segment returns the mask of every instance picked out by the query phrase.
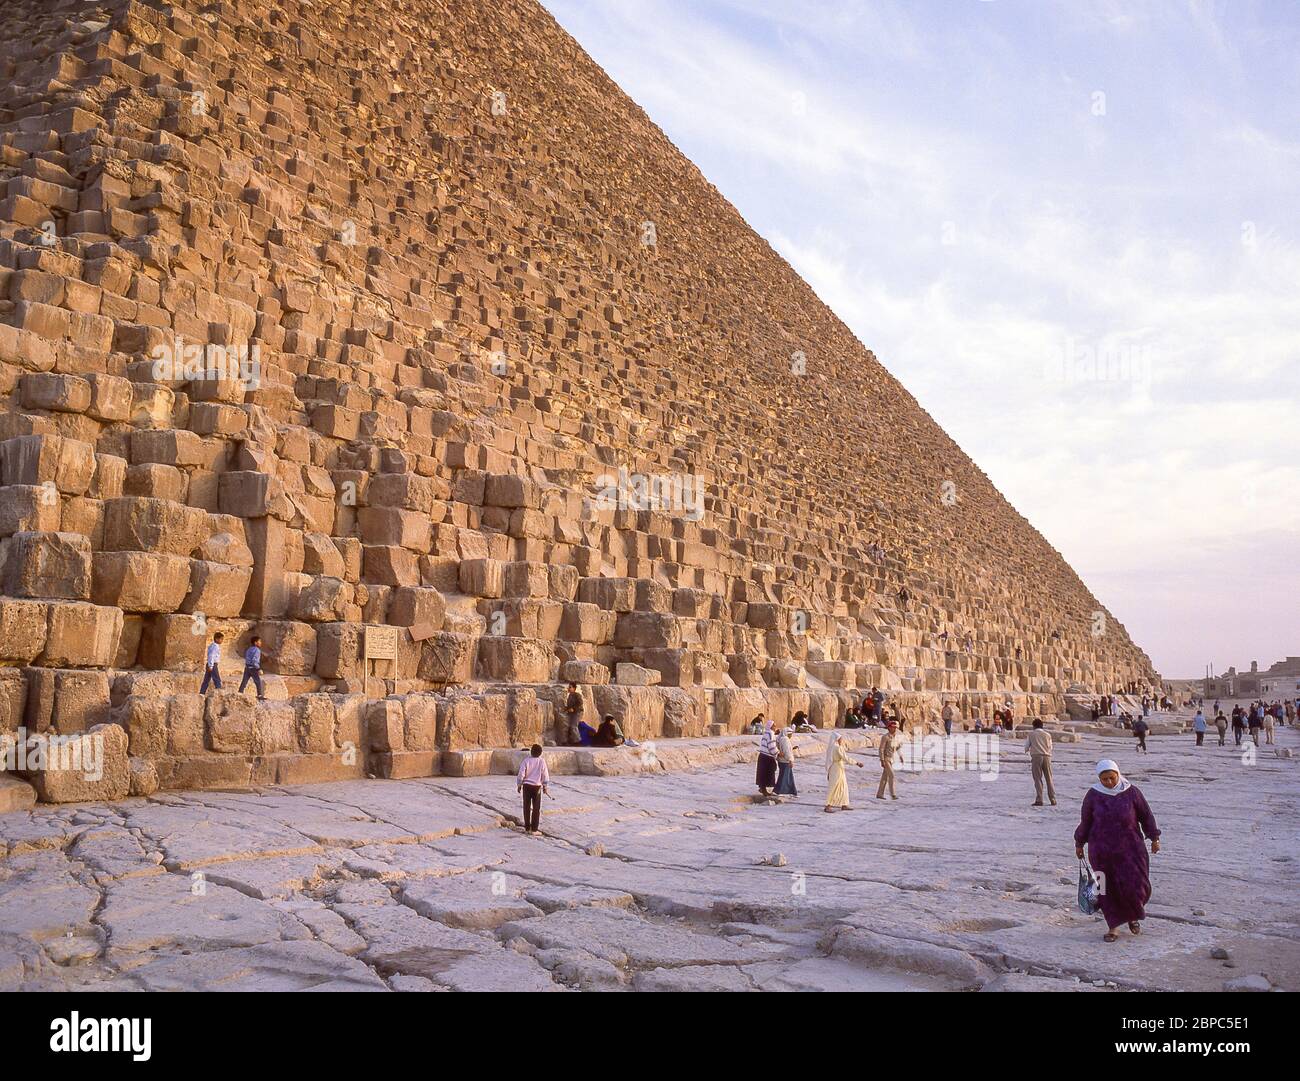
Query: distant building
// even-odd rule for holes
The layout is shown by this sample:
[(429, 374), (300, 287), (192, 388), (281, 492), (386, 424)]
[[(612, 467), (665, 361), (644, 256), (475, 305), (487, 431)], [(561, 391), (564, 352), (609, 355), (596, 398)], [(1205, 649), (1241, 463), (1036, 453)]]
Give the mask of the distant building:
[(1240, 673), (1232, 666), (1224, 674), (1209, 677), (1203, 680), (1205, 698), (1280, 697), (1300, 697), (1300, 656), (1288, 656), (1285, 660), (1279, 661), (1263, 672), (1259, 671), (1258, 662), (1252, 661), (1249, 672)]

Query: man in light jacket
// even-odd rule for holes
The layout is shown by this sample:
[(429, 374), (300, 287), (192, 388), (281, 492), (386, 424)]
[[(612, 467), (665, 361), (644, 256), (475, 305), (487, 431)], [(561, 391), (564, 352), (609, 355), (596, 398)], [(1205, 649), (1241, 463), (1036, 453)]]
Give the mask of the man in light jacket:
[(1025, 744), (1025, 752), (1030, 754), (1032, 775), (1036, 793), (1036, 799), (1032, 806), (1043, 806), (1043, 791), (1045, 786), (1052, 806), (1057, 804), (1054, 788), (1051, 763), (1053, 742), (1050, 733), (1045, 730), (1041, 719), (1035, 718)]

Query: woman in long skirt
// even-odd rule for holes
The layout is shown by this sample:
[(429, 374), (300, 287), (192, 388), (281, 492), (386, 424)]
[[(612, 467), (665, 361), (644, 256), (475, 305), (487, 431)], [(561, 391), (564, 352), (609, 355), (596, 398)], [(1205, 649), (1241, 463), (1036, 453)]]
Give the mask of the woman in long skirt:
[(1118, 766), (1110, 759), (1097, 763), (1098, 782), (1090, 788), (1083, 801), (1080, 824), (1075, 832), (1076, 856), (1082, 860), (1086, 843), (1091, 865), (1101, 878), (1100, 906), (1108, 928), (1103, 940), (1114, 943), (1117, 929), (1126, 923), (1132, 934), (1137, 935), (1152, 891), (1149, 875), (1149, 860), (1144, 838), (1151, 840), (1151, 854), (1158, 853), (1160, 833), (1151, 810), (1139, 789), (1121, 776)]
[(776, 795), (796, 797), (798, 793), (795, 785), (793, 771), (793, 757), (792, 748), (786, 730), (778, 731), (777, 746), (778, 774), (775, 789)]
[(862, 768), (862, 763), (853, 761), (850, 757), (839, 732), (833, 732), (827, 747), (826, 766), (828, 789), (825, 811), (829, 812), (840, 809), (850, 809), (848, 789), (846, 777), (845, 766), (850, 763)]
[(769, 791), (776, 783), (778, 770), (776, 738), (772, 724), (769, 720), (763, 730), (760, 740), (755, 782), (764, 798), (770, 795)]

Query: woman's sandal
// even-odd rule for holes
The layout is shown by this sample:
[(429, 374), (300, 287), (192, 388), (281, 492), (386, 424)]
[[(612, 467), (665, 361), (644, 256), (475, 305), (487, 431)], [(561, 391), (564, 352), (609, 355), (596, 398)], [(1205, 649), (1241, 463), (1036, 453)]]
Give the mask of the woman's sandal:
[(1110, 943), (1117, 941), (1118, 937), (1114, 931), (1108, 931), (1103, 937), (1103, 941)]
[(1141, 932), (1140, 924), (1136, 921), (1132, 921), (1127, 924), (1129, 929), (1133, 935), (1139, 935)]

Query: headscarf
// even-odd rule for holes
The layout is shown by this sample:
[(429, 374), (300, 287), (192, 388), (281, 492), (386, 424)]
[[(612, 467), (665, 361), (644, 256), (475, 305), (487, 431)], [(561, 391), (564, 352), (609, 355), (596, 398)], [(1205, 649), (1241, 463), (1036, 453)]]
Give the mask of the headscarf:
[(775, 757), (776, 753), (776, 741), (772, 721), (768, 720), (761, 735), (759, 749), (759, 753)]
[(1093, 790), (1108, 796), (1114, 796), (1122, 793), (1131, 787), (1130, 783), (1124, 778), (1117, 765), (1113, 760), (1105, 759), (1097, 763), (1096, 769), (1099, 779), (1102, 772), (1113, 771), (1119, 775), (1119, 779), (1114, 788), (1108, 788), (1099, 780), (1091, 786)]
[(825, 756), (825, 768), (828, 775), (834, 762), (836, 747), (842, 737), (838, 731), (834, 731), (829, 739)]

